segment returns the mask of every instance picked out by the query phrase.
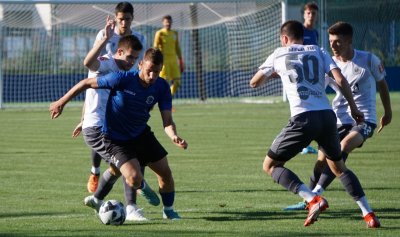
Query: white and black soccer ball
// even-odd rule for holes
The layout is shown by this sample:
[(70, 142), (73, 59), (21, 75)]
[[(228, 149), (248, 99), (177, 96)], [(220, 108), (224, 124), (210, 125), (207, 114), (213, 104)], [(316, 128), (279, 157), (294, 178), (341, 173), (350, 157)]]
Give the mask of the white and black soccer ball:
[(98, 214), (100, 219), (103, 224), (108, 225), (122, 225), (124, 222), (126, 218), (126, 212), (124, 206), (120, 201), (114, 200), (108, 200), (103, 203), (100, 207)]

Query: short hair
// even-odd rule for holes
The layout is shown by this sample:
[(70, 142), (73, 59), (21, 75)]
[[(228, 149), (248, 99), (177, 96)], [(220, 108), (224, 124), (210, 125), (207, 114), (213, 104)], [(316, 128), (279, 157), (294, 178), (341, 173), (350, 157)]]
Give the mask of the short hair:
[(172, 16), (170, 15), (165, 15), (163, 18), (163, 20), (167, 20), (172, 21)]
[(313, 10), (317, 11), (319, 10), (318, 5), (316, 2), (309, 2), (305, 4), (303, 8), (303, 12), (307, 10)]
[(304, 36), (304, 28), (303, 24), (298, 21), (294, 20), (290, 20), (288, 21), (287, 21), (283, 24), (282, 25), (280, 29), (280, 33), (281, 35), (285, 35), (287, 36), (291, 39), (299, 40), (303, 40)]
[(332, 35), (342, 35), (346, 37), (351, 38), (353, 37), (353, 28), (350, 23), (339, 21), (328, 28), (328, 33)]
[(133, 35), (127, 35), (121, 37), (118, 43), (118, 48), (123, 48), (128, 49), (130, 48), (136, 51), (141, 51), (143, 48), (143, 46), (137, 37)]
[(131, 3), (127, 2), (121, 2), (117, 4), (115, 8), (115, 14), (116, 16), (119, 12), (124, 13), (130, 13), (133, 17), (134, 13), (134, 9)]
[(163, 56), (161, 50), (157, 48), (150, 48), (148, 49), (147, 49), (144, 55), (143, 61), (149, 61), (156, 65), (160, 65), (163, 64)]

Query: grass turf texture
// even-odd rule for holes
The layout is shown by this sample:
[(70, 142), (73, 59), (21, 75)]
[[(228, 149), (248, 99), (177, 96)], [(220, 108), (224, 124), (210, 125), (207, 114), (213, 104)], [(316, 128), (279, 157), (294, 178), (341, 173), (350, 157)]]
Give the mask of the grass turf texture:
[[(361, 149), (357, 149), (349, 155), (348, 165), (359, 177), (372, 207), (381, 221), (383, 228), (375, 230), (366, 229), (361, 213), (351, 197), (344, 192), (340, 182), (335, 180), (325, 194), (331, 208), (322, 213), (317, 223), (307, 228), (303, 227), (306, 212), (286, 212), (281, 209), (301, 200), (298, 196), (286, 191), (262, 171), (262, 162), (269, 145), (290, 117), (287, 103), (263, 104), (245, 104), (241, 103), (177, 105), (174, 117), (180, 135), (189, 142), (189, 150), (182, 150), (172, 144), (164, 133), (158, 111), (153, 110), (150, 124), (159, 139), (169, 152), (169, 161), (173, 171), (176, 185), (176, 197), (175, 208), (184, 219), (176, 222), (162, 220), (161, 206), (153, 207), (146, 203), (143, 198), (138, 197), (138, 204), (144, 208), (145, 214), (152, 221), (143, 223), (126, 222), (122, 227), (104, 226), (90, 208), (83, 206), (83, 198), (87, 196), (86, 185), (90, 167), (89, 150), (81, 137), (73, 139), (70, 134), (80, 118), (80, 108), (68, 106), (61, 117), (52, 121), (46, 109), (8, 109), (0, 112), (0, 163), (0, 236), (60, 236), (232, 236), (398, 236), (400, 232), (400, 171), (399, 121), (400, 109), (400, 93), (392, 93), (393, 120), (389, 127), (367, 141)], [(287, 164), (307, 184), (316, 155), (298, 155)], [(107, 198), (124, 201), (122, 184), (119, 180)], [(145, 177), (153, 189), (157, 189), (156, 179), (151, 170), (146, 169)], [(383, 115), (378, 96), (378, 115)], [(102, 162), (102, 172), (107, 166)]]

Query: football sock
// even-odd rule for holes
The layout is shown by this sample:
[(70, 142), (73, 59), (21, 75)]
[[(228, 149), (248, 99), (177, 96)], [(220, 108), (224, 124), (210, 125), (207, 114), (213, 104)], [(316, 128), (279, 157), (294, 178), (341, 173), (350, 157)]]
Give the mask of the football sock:
[(362, 197), (357, 201), (356, 202), (360, 208), (362, 212), (363, 217), (367, 215), (368, 213), (372, 212), (372, 209), (371, 209), (365, 196)]
[[(318, 184), (325, 190), (333, 181), (336, 177), (331, 170), (328, 165), (326, 165), (319, 179)], [(346, 162), (348, 155), (346, 152), (342, 152), (342, 158), (344, 162)]]
[(321, 195), (324, 191), (324, 189), (321, 185), (317, 184), (313, 190), (311, 191), (317, 195)]
[(94, 195), (95, 197), (99, 199), (104, 200), (105, 196), (109, 195), (108, 194), (111, 190), (118, 177), (111, 174), (111, 173), (108, 168), (103, 174), (100, 179), (99, 185)]
[(288, 190), (296, 194), (297, 194), (300, 187), (303, 183), (298, 177), (297, 175), (290, 170), (284, 167), (276, 167), (273, 169), (272, 176), (273, 180), (284, 187)]
[[(100, 167), (102, 157), (101, 159), (101, 157), (96, 151), (92, 150), (91, 154), (92, 164), (93, 167)], [(100, 174), (100, 171), (99, 172)]]
[(101, 171), (100, 167), (96, 167), (92, 166), (91, 171), (92, 174), (96, 175), (100, 175), (100, 171)]
[(136, 204), (137, 200), (137, 196), (136, 192), (137, 190), (129, 186), (126, 182), (126, 181), (125, 177), (122, 177), (122, 183), (123, 181), (125, 199), (127, 204), (129, 205)]
[(165, 208), (172, 207), (174, 202), (175, 195), (175, 191), (171, 192), (165, 193), (160, 193), (162, 199), (163, 205)]
[(312, 192), (311, 191), (305, 184), (301, 184), (298, 191), (298, 195), (302, 197), (302, 198), (308, 202), (311, 202), (312, 200), (315, 196), (316, 195)]
[(361, 198), (365, 196), (365, 194), (361, 185), (357, 177), (351, 170), (347, 170), (340, 176), (340, 180), (342, 183), (346, 191), (352, 196), (355, 201), (359, 201)]

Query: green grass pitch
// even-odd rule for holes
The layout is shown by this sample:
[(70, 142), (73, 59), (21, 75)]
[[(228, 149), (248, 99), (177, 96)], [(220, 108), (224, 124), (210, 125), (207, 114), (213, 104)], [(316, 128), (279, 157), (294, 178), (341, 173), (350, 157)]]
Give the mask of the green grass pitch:
[[(230, 103), (226, 104), (178, 104), (174, 117), (179, 134), (190, 143), (188, 150), (182, 150), (172, 144), (164, 133), (158, 111), (154, 109), (150, 123), (154, 132), (169, 152), (169, 161), (173, 171), (176, 185), (176, 196), (175, 207), (184, 219), (175, 222), (162, 220), (161, 206), (153, 207), (146, 203), (143, 198), (138, 197), (138, 204), (144, 208), (145, 214), (152, 221), (143, 223), (128, 222), (118, 227), (102, 225), (91, 209), (83, 206), (83, 198), (87, 196), (86, 183), (90, 168), (89, 151), (82, 138), (71, 139), (72, 131), (80, 117), (80, 109), (76, 107), (67, 107), (59, 119), (52, 121), (46, 109), (7, 109), (0, 112), (0, 236), (30, 237), (47, 236), (67, 237), (72, 236), (271, 236), (279, 237), (298, 236), (400, 236), (400, 93), (392, 93), (393, 121), (387, 128), (367, 141), (361, 149), (357, 149), (349, 156), (348, 165), (359, 177), (372, 207), (380, 219), (383, 227), (375, 230), (367, 229), (356, 204), (343, 190), (340, 183), (336, 179), (324, 194), (331, 207), (320, 215), (318, 222), (308, 228), (302, 227), (307, 212), (286, 212), (281, 210), (287, 205), (302, 201), (299, 197), (285, 190), (262, 171), (262, 161), (271, 142), (287, 122), (289, 111), (287, 103), (259, 104)], [(307, 184), (316, 155), (299, 155), (286, 164)], [(119, 180), (107, 198), (124, 201), (122, 184)], [(152, 188), (157, 189), (155, 175), (147, 168), (145, 176)], [(382, 107), (378, 96), (378, 114), (382, 116)], [(102, 171), (107, 168), (103, 162)]]

